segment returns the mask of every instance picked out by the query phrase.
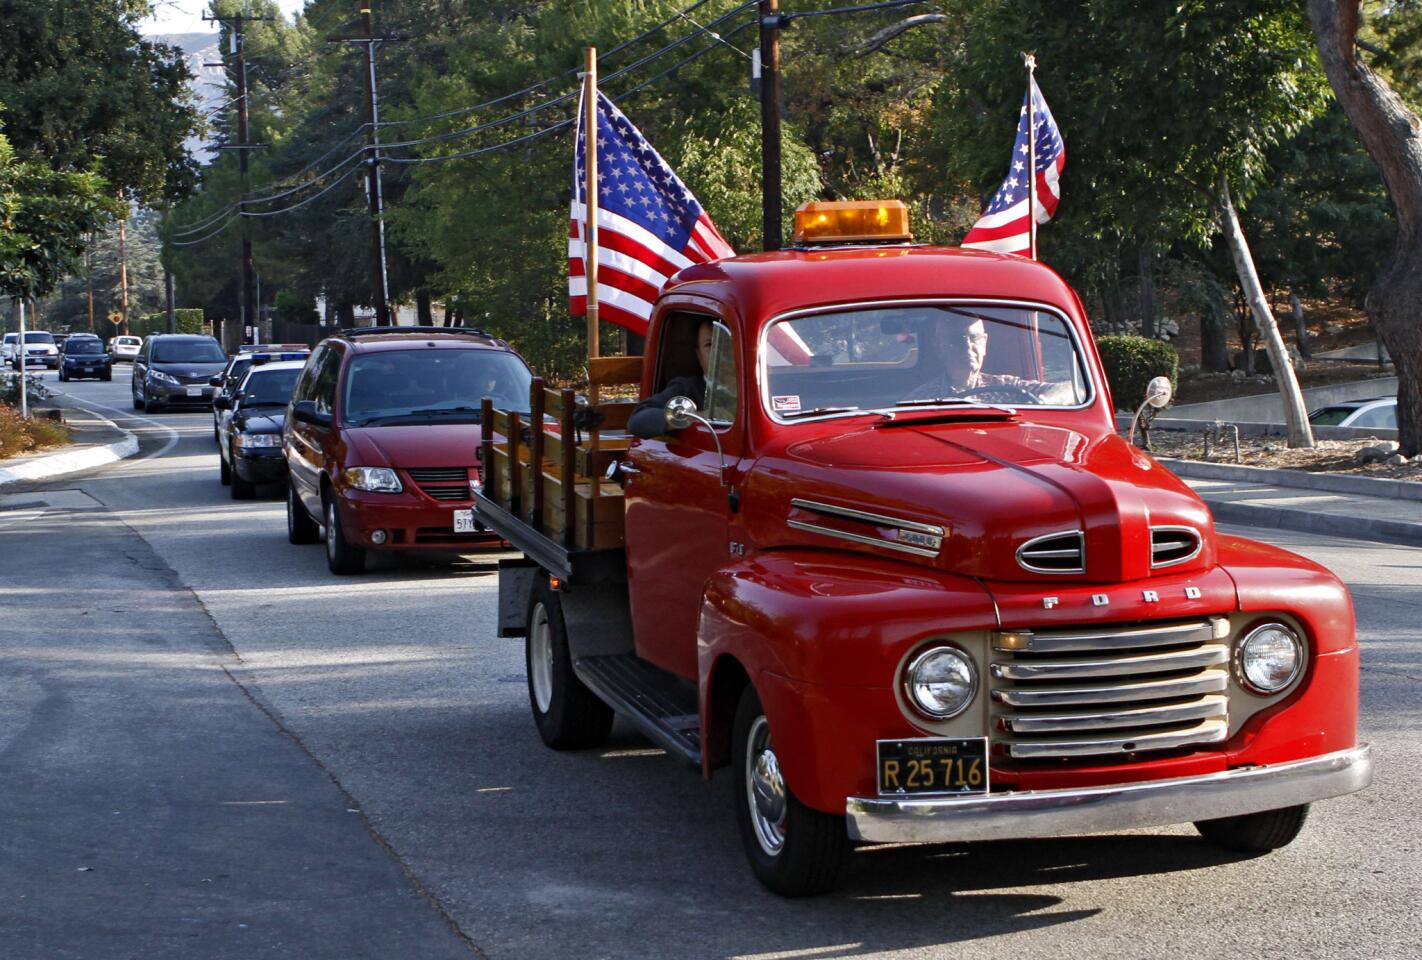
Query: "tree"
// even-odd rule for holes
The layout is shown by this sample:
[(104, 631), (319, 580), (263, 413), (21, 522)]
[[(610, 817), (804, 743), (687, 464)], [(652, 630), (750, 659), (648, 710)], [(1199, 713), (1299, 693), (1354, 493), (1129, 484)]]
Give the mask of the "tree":
[(47, 295), (83, 254), (86, 236), (117, 213), (118, 206), (108, 195), (107, 183), (97, 173), (54, 172), (44, 165), (19, 161), (5, 135), (0, 132), (0, 296), (31, 299)]
[[(1068, 267), (1087, 267), (1143, 247), (1165, 249), (1183, 234), (1204, 244), (1221, 235), (1229, 246), (1241, 288), (1267, 344), (1285, 404), (1291, 446), (1313, 444), (1297, 381), (1252, 262), (1235, 203), (1246, 201), (1267, 175), (1266, 150), (1293, 134), (1326, 105), (1326, 84), (1318, 68), (1305, 17), (1291, 0), (1252, 0), (1224, 5), (1200, 0), (1024, 0), (1012, 3), (991, 0), (965, 6), (973, 20), (953, 69), (960, 74), (955, 95), (942, 102), (944, 140), (959, 148), (956, 164), (985, 190), (1001, 178), (1001, 144), (1008, 137), (1025, 81), (1016, 55), (1026, 36), (1035, 42), (1041, 85), (1067, 141), (1066, 188), (1090, 199), (1083, 203), (1064, 202), (1053, 227), (1039, 235), (1045, 257), (1054, 262), (1062, 250)], [(1073, 150), (1072, 142), (1089, 143), (1090, 150)]]
[(144, 39), (137, 31), (137, 23), (150, 12), (148, 0), (5, 0), (0, 18), (0, 101), (7, 104), (7, 130), (17, 154), (29, 160), (41, 159), (55, 170), (88, 171), (95, 166), (114, 192), (126, 200), (149, 203), (181, 197), (193, 187), (195, 166), (183, 143), (202, 127), (185, 86), (191, 77), (177, 48)]
[(1395, 364), (1398, 376), (1398, 426), (1401, 451), (1408, 456), (1422, 452), (1422, 307), (1422, 143), (1417, 136), (1422, 120), (1376, 71), (1363, 62), (1357, 42), (1362, 20), (1362, 0), (1308, 0), (1307, 8), (1325, 70), (1334, 92), (1384, 181), (1396, 215), (1397, 231), (1389, 254), (1366, 300), (1369, 316)]

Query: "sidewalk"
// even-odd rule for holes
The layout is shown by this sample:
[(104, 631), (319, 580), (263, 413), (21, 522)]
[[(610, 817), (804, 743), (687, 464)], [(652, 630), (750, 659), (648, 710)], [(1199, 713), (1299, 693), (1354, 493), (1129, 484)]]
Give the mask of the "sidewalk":
[(1230, 465), (1166, 459), (1161, 462), (1187, 482), (1207, 504), (1218, 522), (1290, 530), (1416, 546), (1422, 546), (1422, 484), (1280, 470), (1268, 470)]
[(0, 488), (14, 482), (39, 480), (92, 468), (133, 456), (138, 450), (138, 438), (101, 415), (72, 403), (64, 403), (62, 397), (57, 396), (39, 404), (37, 408), (60, 407), (64, 412), (65, 422), (70, 427), (72, 441), (69, 445), (24, 456), (0, 460)]

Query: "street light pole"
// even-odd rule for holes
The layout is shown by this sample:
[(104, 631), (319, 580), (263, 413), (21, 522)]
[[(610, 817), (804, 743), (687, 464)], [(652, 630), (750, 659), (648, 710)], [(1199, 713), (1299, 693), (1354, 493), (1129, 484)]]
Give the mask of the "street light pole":
[(16, 348), (19, 359), (18, 365), (19, 375), (19, 390), (22, 418), (28, 419), (27, 385), (26, 380), (26, 349), (25, 336), (26, 330), (25, 299), (22, 295), (18, 300), (19, 335)]

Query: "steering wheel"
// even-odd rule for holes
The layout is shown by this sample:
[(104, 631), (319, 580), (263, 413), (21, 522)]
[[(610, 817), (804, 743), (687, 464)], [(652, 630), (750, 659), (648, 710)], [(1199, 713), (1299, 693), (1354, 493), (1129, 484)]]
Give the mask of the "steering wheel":
[(986, 385), (981, 387), (963, 391), (960, 395), (966, 399), (976, 399), (977, 394), (982, 393), (991, 394), (993, 399), (978, 402), (1011, 404), (1016, 403), (1039, 403), (1039, 398), (1030, 391), (1019, 386), (1011, 385)]

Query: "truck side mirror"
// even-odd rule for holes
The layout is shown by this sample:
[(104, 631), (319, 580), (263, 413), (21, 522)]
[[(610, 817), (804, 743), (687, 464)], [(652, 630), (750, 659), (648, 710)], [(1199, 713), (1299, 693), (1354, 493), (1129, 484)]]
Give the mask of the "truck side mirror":
[(715, 444), (718, 454), (720, 486), (726, 486), (726, 472), (724, 455), (717, 432), (709, 421), (699, 415), (695, 404), (689, 397), (677, 396), (669, 400), (663, 409), (668, 430), (680, 430), (690, 426), (694, 423), (698, 423), (706, 427)]
[(689, 426), (696, 420), (702, 419), (696, 415), (696, 404), (687, 396), (678, 396), (670, 399), (664, 409), (668, 428), (672, 430), (680, 430)]
[(1173, 390), (1169, 378), (1162, 376), (1157, 376), (1150, 381), (1147, 387), (1145, 401), (1152, 407), (1158, 409), (1163, 408), (1171, 402)]

